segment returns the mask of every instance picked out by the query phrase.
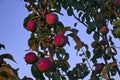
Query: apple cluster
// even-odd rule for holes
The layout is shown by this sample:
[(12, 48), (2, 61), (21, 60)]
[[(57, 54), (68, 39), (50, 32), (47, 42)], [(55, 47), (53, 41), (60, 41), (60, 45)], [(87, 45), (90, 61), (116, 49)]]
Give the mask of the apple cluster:
[(50, 69), (51, 65), (51, 62), (49, 58), (38, 58), (35, 52), (30, 52), (26, 53), (26, 54), (24, 58), (26, 63), (29, 64), (35, 64), (36, 62), (38, 70), (41, 70), (39, 71), (44, 72)]

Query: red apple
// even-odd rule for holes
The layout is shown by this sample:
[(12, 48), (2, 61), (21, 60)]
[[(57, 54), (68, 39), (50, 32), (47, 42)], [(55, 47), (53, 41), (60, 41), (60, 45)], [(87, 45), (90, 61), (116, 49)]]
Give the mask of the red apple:
[(64, 34), (57, 34), (54, 38), (54, 44), (59, 47), (62, 47), (67, 43), (68, 39), (65, 35), (64, 37)]
[(47, 24), (51, 25), (57, 22), (58, 20), (58, 18), (57, 14), (53, 13), (50, 13), (46, 15), (46, 20)]
[(103, 67), (104, 69), (104, 64), (102, 63), (97, 63), (95, 66), (95, 70), (98, 71), (102, 71)]
[(120, 7), (120, 0), (114, 0), (114, 3), (116, 7)]
[(102, 34), (106, 34), (110, 31), (109, 30), (107, 26), (102, 26), (100, 30), (100, 31)]
[(49, 58), (40, 58), (38, 61), (37, 66), (38, 70), (41, 70), (39, 71), (44, 72), (50, 69), (51, 65), (51, 62)]
[(24, 58), (27, 64), (32, 64), (36, 62), (37, 58), (36, 54), (34, 52), (30, 52), (26, 54)]
[(28, 20), (27, 27), (26, 26), (27, 30), (32, 31), (36, 30), (35, 29), (35, 25), (36, 25), (35, 21), (31, 20), (29, 22)]

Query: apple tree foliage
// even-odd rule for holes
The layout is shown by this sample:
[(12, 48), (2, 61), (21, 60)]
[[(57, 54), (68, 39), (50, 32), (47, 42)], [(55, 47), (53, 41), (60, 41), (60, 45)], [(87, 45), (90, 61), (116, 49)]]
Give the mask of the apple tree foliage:
[[(35, 73), (36, 72), (33, 67), (31, 69), (33, 76), (38, 80), (44, 80), (46, 75), (46, 78), (47, 76), (49, 80), (74, 80), (83, 79), (88, 75), (91, 73), (90, 80), (99, 80), (103, 79), (110, 80), (115, 80), (111, 77), (118, 74), (120, 77), (119, 63), (114, 56), (118, 53), (116, 48), (117, 48), (114, 44), (113, 38), (118, 39), (120, 38), (120, 0), (24, 0), (26, 3), (26, 7), (30, 14), (25, 18), (24, 23), (24, 25), (25, 29), (29, 20), (33, 20), (37, 23), (36, 27), (38, 27), (33, 31), (31, 31), (31, 36), (29, 40), (28, 39), (28, 44), (30, 48), (30, 50), (36, 51), (38, 53), (38, 57), (40, 58), (45, 57), (49, 57), (52, 63), (52, 65), (51, 69), (45, 72), (41, 72)], [(55, 13), (58, 15), (63, 15), (63, 13), (61, 13), (61, 9), (65, 9), (66, 12), (68, 16), (72, 16), (81, 23), (87, 28), (86, 31), (87, 34), (92, 34), (92, 36), (94, 40), (90, 45), (85, 44), (83, 40), (82, 42), (80, 38), (77, 34), (79, 30), (76, 29), (68, 26), (66, 26), (61, 22), (63, 21), (59, 21), (51, 25), (49, 25), (46, 21), (46, 15), (50, 13)], [(78, 64), (71, 70), (69, 70), (70, 66), (68, 62), (69, 56), (70, 54), (65, 50), (64, 46), (58, 46), (54, 45), (53, 41), (56, 34), (65, 34), (68, 38), (68, 42), (67, 42), (70, 46), (69, 37), (72, 37), (75, 42), (76, 42), (75, 49), (78, 51), (82, 51), (82, 55), (81, 53), (80, 56), (87, 56), (81, 60), (84, 60)], [(98, 59), (101, 59), (99, 58), (103, 59), (103, 63), (99, 63)], [(89, 46), (92, 46), (93, 50), (94, 51), (89, 51)], [(90, 66), (88, 60), (90, 60), (93, 64), (93, 66)], [(110, 23), (112, 26), (112, 30), (109, 26)], [(101, 29), (104, 25), (106, 28)], [(77, 26), (77, 23), (75, 23), (74, 26)], [(109, 36), (108, 33), (112, 33)], [(99, 66), (97, 65), (100, 64)], [(96, 68), (91, 68), (94, 67)]]
[[(113, 76), (120, 76), (120, 74), (119, 63), (115, 57), (118, 53), (119, 45), (118, 48), (113, 40), (114, 39), (120, 39), (120, 0), (23, 0), (26, 2), (25, 6), (29, 13), (24, 20), (24, 21), (23, 25), (25, 29), (31, 32), (31, 36), (28, 40), (28, 45), (30, 49), (27, 51), (34, 51), (37, 56), (37, 61), (29, 65), (31, 65), (31, 72), (33, 76), (34, 76), (36, 80), (47, 80), (45, 79), (54, 80), (77, 80), (81, 79), (83, 80), (89, 75), (90, 75), (89, 80), (100, 80), (104, 79), (109, 80), (115, 80)], [(57, 14), (58, 15), (63, 15), (65, 14), (61, 13), (61, 9), (65, 10), (68, 16), (73, 16), (79, 23), (74, 22), (74, 28), (65, 25), (59, 20), (59, 16), (55, 23), (49, 24), (47, 23), (46, 18), (48, 14), (53, 13)], [(82, 61), (78, 63), (76, 61), (76, 65), (71, 71), (70, 69), (70, 65), (68, 61), (70, 55), (64, 47), (66, 44), (70, 45), (69, 38), (71, 37), (76, 42), (74, 49), (78, 52), (82, 52), (79, 54), (82, 59)], [(75, 28), (78, 24), (83, 24), (86, 29), (86, 33), (89, 35), (90, 33), (93, 40), (93, 41), (90, 45), (86, 44), (83, 40), (82, 42), (79, 35), (77, 34), (79, 30)], [(42, 71), (38, 70), (37, 63), (38, 65), (38, 60), (42, 58), (46, 58), (46, 57), (50, 59), (50, 61), (51, 61), (49, 70), (45, 71)], [(66, 36), (68, 41), (62, 46), (58, 46), (54, 44), (54, 39), (56, 35), (61, 34), (62, 34)], [(33, 21), (30, 24), (29, 29), (28, 26), (29, 21)], [(14, 61), (15, 60), (11, 57), (6, 57), (8, 58)], [(100, 59), (104, 60), (100, 63), (99, 64), (99, 59)], [(0, 55), (0, 58), (4, 58), (3, 55)], [(0, 48), (4, 47), (0, 44)], [(92, 51), (90, 51), (90, 47), (92, 47)], [(8, 56), (12, 55), (6, 54), (4, 55)], [(60, 40), (64, 42), (64, 39)], [(41, 66), (45, 67), (45, 64)], [(89, 65), (92, 63), (94, 65)], [(111, 25), (112, 27), (108, 26)], [(22, 79), (25, 80), (25, 78)]]

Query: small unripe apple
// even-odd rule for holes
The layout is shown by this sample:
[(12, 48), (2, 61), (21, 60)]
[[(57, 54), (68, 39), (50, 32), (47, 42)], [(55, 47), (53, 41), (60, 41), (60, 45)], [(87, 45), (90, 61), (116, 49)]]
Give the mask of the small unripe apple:
[(36, 54), (33, 52), (28, 52), (25, 56), (24, 58), (27, 64), (32, 64), (36, 62), (37, 58)]
[(30, 31), (34, 31), (36, 27), (34, 26), (36, 25), (35, 21), (31, 20), (29, 21), (28, 22), (26, 28), (26, 29)]
[(103, 67), (104, 69), (104, 64), (102, 63), (97, 63), (95, 66), (95, 70), (98, 71), (102, 71)]
[(66, 44), (68, 40), (67, 36), (64, 36), (64, 34), (57, 34), (54, 38), (54, 44), (59, 47), (62, 47), (66, 45), (64, 44)]
[(100, 31), (102, 34), (106, 34), (110, 31), (109, 30), (107, 26), (102, 26), (100, 30)]
[(46, 15), (46, 20), (47, 24), (51, 25), (57, 22), (58, 20), (58, 18), (57, 14), (53, 13), (50, 13)]
[(120, 7), (120, 0), (114, 0), (114, 3), (116, 7)]
[(38, 70), (41, 70), (39, 71), (44, 72), (50, 69), (51, 65), (51, 62), (49, 58), (40, 58), (38, 61), (37, 66)]

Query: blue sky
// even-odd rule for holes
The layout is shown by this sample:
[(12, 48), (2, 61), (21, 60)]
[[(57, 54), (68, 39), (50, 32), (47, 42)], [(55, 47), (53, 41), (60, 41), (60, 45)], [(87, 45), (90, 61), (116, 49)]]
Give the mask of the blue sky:
[[(24, 29), (23, 26), (23, 21), (25, 17), (29, 14), (27, 10), (26, 11), (24, 4), (25, 6), (24, 0), (0, 0), (0, 29), (0, 43), (3, 43), (6, 47), (6, 49), (4, 51), (3, 48), (0, 52), (0, 54), (5, 53), (11, 53), (14, 57), (17, 63), (17, 64), (9, 60), (5, 60), (7, 61), (11, 64), (13, 68), (20, 68), (19, 70), (19, 74), (20, 78), (21, 78), (26, 75), (26, 76), (30, 76), (32, 77), (30, 70), (30, 65), (26, 65), (25, 61), (24, 60), (25, 50), (29, 48), (27, 44), (27, 40), (28, 40), (30, 36), (30, 32)], [(71, 69), (76, 63), (80, 63), (81, 62), (81, 58), (80, 57), (76, 55), (76, 51), (74, 49), (75, 44), (71, 38), (69, 38), (71, 46), (67, 46), (65, 47), (69, 54), (70, 54), (70, 57), (69, 61), (71, 65)], [(90, 45), (90, 44), (92, 41), (91, 35), (87, 35), (85, 31), (86, 28), (81, 24), (78, 24), (77, 27), (79, 29), (79, 33), (78, 35), (80, 36), (81, 40), (85, 42), (86, 44)], [(75, 21), (76, 22), (77, 22), (73, 17), (69, 17), (65, 15), (63, 16), (59, 16), (59, 20), (63, 22), (65, 26), (73, 26)], [(120, 44), (118, 40), (116, 40), (117, 45), (119, 46)], [(64, 11), (61, 12), (65, 13)], [(120, 56), (120, 54), (117, 55)]]

